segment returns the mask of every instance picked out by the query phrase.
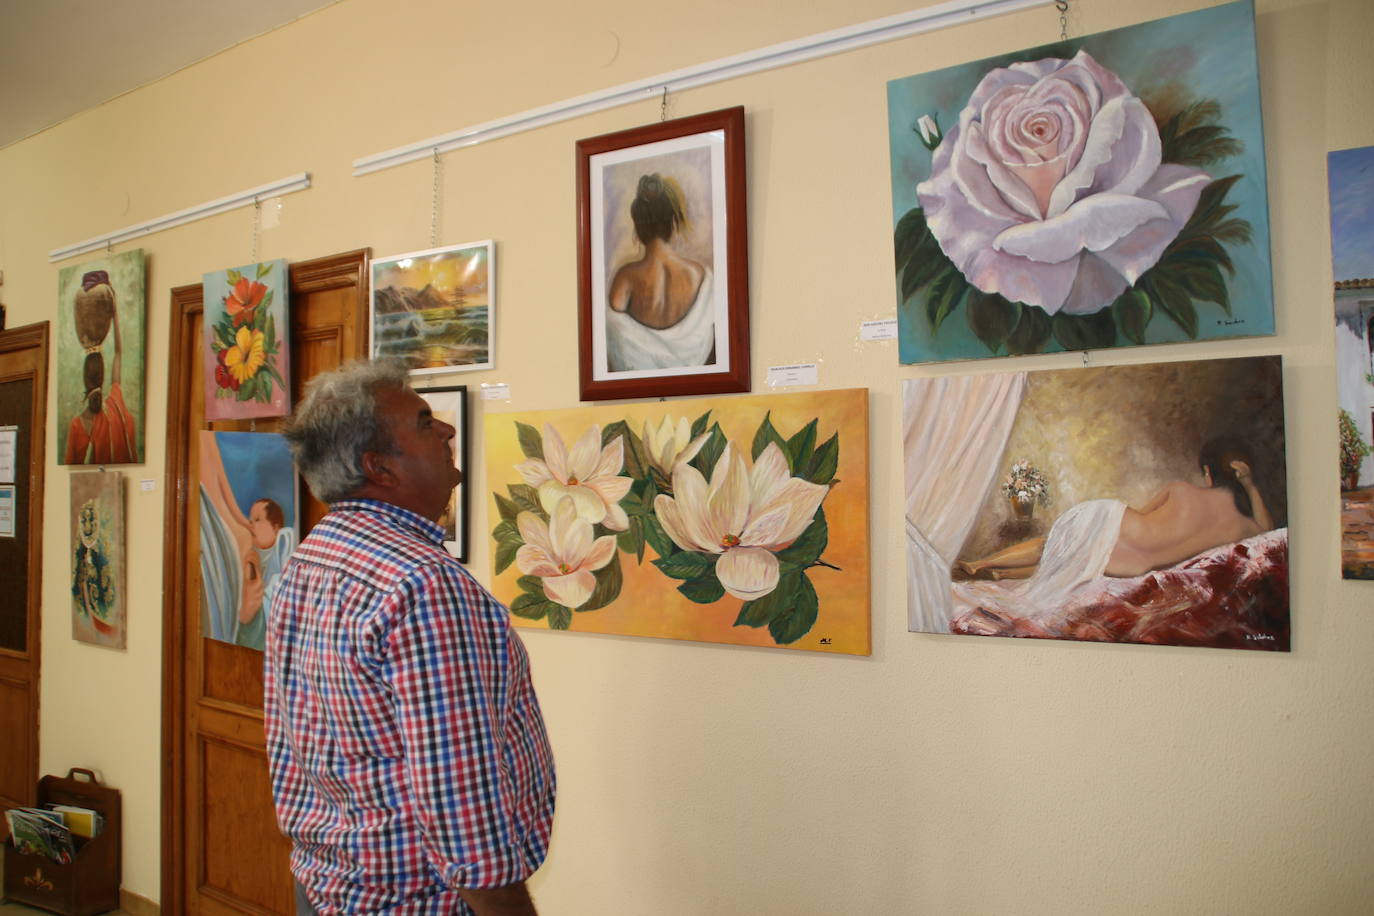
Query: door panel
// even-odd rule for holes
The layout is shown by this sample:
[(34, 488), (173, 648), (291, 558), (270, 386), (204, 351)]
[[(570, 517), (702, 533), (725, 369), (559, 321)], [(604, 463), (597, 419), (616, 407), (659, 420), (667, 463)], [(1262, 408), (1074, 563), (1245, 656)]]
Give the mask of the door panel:
[[(48, 345), (47, 322), (0, 332), (0, 427), (17, 426), (12, 481), (0, 480), (0, 487), (13, 488), (13, 537), (0, 537), (0, 643), (0, 734), (5, 736), (5, 751), (0, 756), (0, 809), (36, 803), (41, 642), (40, 621), (42, 559), (42, 535)], [(0, 838), (8, 834), (0, 820)]]
[[(276, 432), (280, 419), (205, 422), (200, 381), (202, 301), (199, 285), (172, 290), (173, 310), (168, 390), (168, 494), (164, 586), (164, 739), (163, 908), (165, 912), (290, 914), (294, 895), (288, 868), (289, 843), (279, 834), (272, 807), (263, 728), (262, 652), (201, 636), (198, 510), (199, 432), (203, 429)], [(309, 377), (364, 352), (368, 253), (364, 250), (291, 266), (291, 385), (294, 404)], [(325, 510), (302, 486), (302, 536)]]

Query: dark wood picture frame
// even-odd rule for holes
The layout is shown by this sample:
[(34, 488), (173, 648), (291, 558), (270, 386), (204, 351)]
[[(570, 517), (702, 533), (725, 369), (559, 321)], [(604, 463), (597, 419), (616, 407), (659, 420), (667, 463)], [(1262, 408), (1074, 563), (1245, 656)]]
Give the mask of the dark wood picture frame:
[[(743, 107), (734, 107), (581, 140), (577, 144), (577, 198), (579, 277), (579, 368), (581, 400), (597, 400), (742, 392), (751, 390), (749, 333), (748, 236), (745, 166), (745, 119)], [(639, 170), (625, 167), (640, 161), (647, 170), (673, 163), (675, 155), (709, 163), (703, 172), (692, 172), (693, 186), (675, 184), (688, 223), (701, 223), (701, 235), (709, 239), (708, 254), (695, 265), (708, 268), (688, 313), (701, 308), (710, 309), (717, 319), (706, 327), (714, 341), (703, 365), (657, 368), (646, 366), (612, 369), (608, 355), (609, 290), (613, 287), (612, 274), (630, 263), (623, 260), (613, 268), (607, 250), (612, 227), (619, 240), (636, 238), (628, 208), (636, 187), (625, 180)], [(700, 349), (705, 335), (698, 333), (692, 345)], [(647, 258), (647, 246), (637, 241), (638, 249)], [(708, 209), (700, 206), (703, 196), (710, 201)]]
[(450, 509), (453, 514), (454, 539), (445, 541), (446, 548), (462, 563), (468, 562), (471, 522), (468, 493), (471, 479), (469, 460), (470, 450), (470, 414), (467, 385), (417, 387), (413, 388), (430, 406), (435, 413), (447, 422), (447, 408), (451, 407), (455, 410), (453, 424), (457, 430), (454, 451), (455, 462), (463, 478), (450, 499)]

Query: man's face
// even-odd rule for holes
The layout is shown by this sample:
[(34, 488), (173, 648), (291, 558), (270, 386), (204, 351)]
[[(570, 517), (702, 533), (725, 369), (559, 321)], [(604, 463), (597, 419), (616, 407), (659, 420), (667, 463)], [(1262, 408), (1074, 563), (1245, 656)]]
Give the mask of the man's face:
[(434, 417), (427, 403), (409, 387), (402, 389), (384, 389), (377, 396), (379, 418), (390, 439), (392, 453), (381, 456), (384, 464), (397, 478), (394, 503), (431, 519), (438, 519), (447, 507), (452, 491), (463, 478), (454, 463), (452, 443), (456, 431), (452, 426)]

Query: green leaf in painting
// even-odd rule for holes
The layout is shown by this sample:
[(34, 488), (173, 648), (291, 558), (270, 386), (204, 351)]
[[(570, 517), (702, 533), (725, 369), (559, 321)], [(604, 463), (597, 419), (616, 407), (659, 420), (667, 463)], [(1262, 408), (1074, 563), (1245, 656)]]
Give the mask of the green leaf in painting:
[(582, 605), (575, 609), (579, 612), (593, 611), (604, 607), (616, 600), (620, 595), (623, 585), (623, 573), (618, 553), (614, 553), (610, 563), (595, 572), (596, 585), (590, 598)]
[(1145, 329), (1153, 315), (1153, 307), (1149, 296), (1142, 289), (1132, 288), (1125, 291), (1113, 304), (1112, 310), (1118, 326), (1123, 336), (1135, 344), (1145, 344)]
[(787, 445), (785, 441), (771, 423), (771, 410), (765, 416), (753, 439), (751, 450), (751, 458), (757, 460), (767, 446), (769, 442), (775, 443), (785, 456), (787, 452)]
[(540, 577), (531, 575), (522, 575), (517, 579), (516, 584), (522, 591), (543, 598), (547, 597)]
[(638, 563), (642, 563), (644, 554), (645, 542), (643, 530), (643, 523), (641, 517), (631, 515), (629, 519), (629, 523), (627, 529), (617, 534), (617, 548), (628, 554), (634, 554)]
[(714, 570), (716, 556), (709, 556), (693, 551), (683, 550), (652, 561), (663, 574), (671, 578), (685, 580), (699, 578)]
[(814, 452), (800, 476), (813, 483), (828, 484), (832, 481), (837, 470), (839, 457), (839, 446), (838, 433), (835, 433)]
[(1039, 307), (1021, 303), (1019, 320), (1006, 341), (1007, 352), (1012, 355), (1041, 352), (1052, 336), (1052, 323), (1047, 313)]
[(285, 388), (286, 384), (283, 378), (277, 368), (276, 360), (269, 358), (263, 363), (263, 368), (280, 387)]
[(998, 294), (989, 294), (973, 288), (968, 296), (967, 317), (969, 326), (979, 340), (994, 354), (1001, 350), (1020, 320), (1021, 305), (1010, 301)]
[(256, 308), (259, 315), (266, 315), (269, 321), (272, 317), (269, 311), (275, 296), (275, 290), (269, 288), (265, 293), (263, 298)]
[(544, 456), (542, 444), (542, 437), (538, 430), (527, 424), (516, 421), (518, 440), (522, 451), (527, 457), (542, 460)]
[(559, 630), (566, 630), (570, 628), (572, 620), (572, 611), (564, 606), (551, 602), (550, 601), (547, 616), (550, 629)]
[(791, 473), (795, 476), (803, 469), (811, 457), (814, 449), (817, 436), (818, 419), (814, 418), (788, 440), (785, 452)]
[(507, 522), (513, 522), (519, 510), (513, 501), (505, 497), (498, 493), (494, 492), (492, 494), (496, 502), (499, 514), (501, 519)]
[(899, 275), (910, 263), (924, 245), (926, 237), (930, 234), (922, 209), (918, 207), (910, 210), (900, 219), (894, 231), (895, 270)]
[(1190, 297), (1166, 271), (1152, 270), (1142, 279), (1141, 286), (1150, 297), (1155, 307), (1161, 310), (1186, 332), (1189, 337), (1195, 339), (1198, 333), (1198, 316)]
[(1061, 311), (1052, 317), (1053, 335), (1066, 350), (1083, 350), (1104, 348), (1116, 346), (1116, 324), (1110, 309), (1104, 308), (1091, 315), (1070, 315)]
[(822, 507), (817, 512), (813, 520), (797, 539), (785, 549), (776, 554), (780, 562), (793, 564), (800, 568), (808, 567), (818, 560), (828, 545), (828, 524)]
[(272, 264), (269, 262), (265, 262), (257, 265), (256, 272), (256, 279), (260, 279), (270, 273), (272, 269)]
[(676, 552), (678, 548), (663, 530), (660, 523), (654, 515), (645, 515), (643, 519), (644, 533), (646, 541), (659, 557), (666, 557)]
[(691, 437), (694, 438), (705, 432), (710, 421), (711, 410), (708, 410), (697, 418), (693, 423), (690, 430)]
[(526, 619), (535, 620), (543, 619), (553, 607), (558, 607), (552, 602), (528, 593), (522, 593), (510, 604), (509, 609), (512, 614)]
[(950, 263), (945, 270), (935, 279), (929, 291), (926, 305), (928, 317), (934, 330), (938, 330), (946, 318), (955, 311), (970, 287), (962, 274)]
[(713, 603), (725, 596), (725, 590), (714, 574), (700, 578), (686, 581), (678, 586), (678, 591), (694, 603), (707, 604)]
[[(513, 518), (504, 518), (492, 529), (492, 537), (499, 542), (513, 542), (517, 544), (524, 544), (523, 539)], [(497, 496), (499, 501), (499, 494), (492, 494)]]
[(494, 571), (497, 576), (505, 571), (514, 561), (521, 543), (512, 541), (498, 541), (494, 561)]
[(787, 612), (794, 600), (802, 577), (800, 571), (783, 572), (773, 591), (759, 599), (744, 602), (734, 625), (739, 626), (761, 627), (771, 622), (774, 618)]
[(689, 463), (704, 475), (706, 479), (710, 479), (716, 463), (728, 444), (727, 440), (719, 424), (716, 423), (712, 425), (709, 437), (699, 452)]
[(1195, 262), (1176, 276), (1183, 287), (1194, 300), (1217, 303), (1229, 315), (1231, 311), (1228, 288), (1220, 269), (1215, 263), (1205, 262)]
[(542, 508), (537, 490), (527, 484), (509, 484), (507, 488), (512, 500), (519, 511), (531, 511), (546, 519), (547, 517)]
[(780, 645), (787, 645), (795, 642), (811, 630), (818, 617), (819, 606), (818, 597), (814, 587), (805, 573), (799, 575), (799, 583), (791, 606), (783, 612), (772, 617), (769, 622), (769, 631), (776, 643)]
[(235, 269), (228, 269), (225, 273), (227, 282), (231, 286), (237, 285), (243, 278), (241, 273)]

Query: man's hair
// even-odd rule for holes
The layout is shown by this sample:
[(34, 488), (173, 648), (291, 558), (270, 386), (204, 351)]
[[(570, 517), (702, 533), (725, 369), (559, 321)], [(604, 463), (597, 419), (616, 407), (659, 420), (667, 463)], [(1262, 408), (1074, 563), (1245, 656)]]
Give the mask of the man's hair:
[(357, 360), (316, 376), (307, 383), (303, 399), (285, 425), (283, 431), (296, 465), (314, 495), (324, 503), (333, 503), (348, 497), (366, 482), (361, 456), (368, 451), (389, 453), (394, 449), (378, 416), (377, 396), (382, 390), (407, 388), (408, 383), (407, 364), (398, 358), (371, 361)]

